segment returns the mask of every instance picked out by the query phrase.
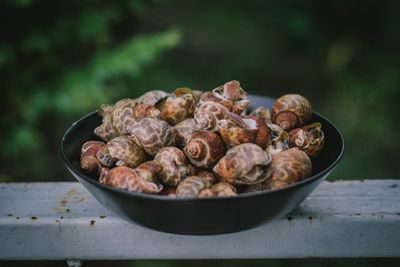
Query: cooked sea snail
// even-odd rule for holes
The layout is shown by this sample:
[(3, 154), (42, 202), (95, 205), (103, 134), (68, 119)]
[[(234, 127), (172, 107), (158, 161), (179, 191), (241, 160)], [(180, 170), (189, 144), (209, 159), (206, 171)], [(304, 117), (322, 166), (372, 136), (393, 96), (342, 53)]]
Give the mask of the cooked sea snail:
[(140, 192), (153, 194), (157, 194), (162, 190), (163, 186), (157, 182), (156, 178), (158, 173), (160, 169), (159, 165), (151, 161), (148, 161), (139, 166), (135, 169), (123, 166), (119, 166), (109, 170), (103, 167), (100, 177), (99, 181), (104, 184), (109, 185), (113, 187), (121, 189), (125, 189), (129, 191)]
[(292, 148), (272, 156), (272, 159), (270, 169), (272, 174), (270, 179), (263, 183), (263, 190), (271, 190), (283, 188), (290, 184), (297, 182), (306, 178), (311, 175), (312, 166), (311, 161), (308, 155), (304, 152), (295, 148)]
[(232, 112), (227, 112), (227, 119), (220, 120), (218, 123), (218, 132), (227, 146), (230, 147), (244, 143), (254, 143), (265, 149), (271, 142), (269, 135), (269, 130), (265, 123), (262, 119), (255, 116), (250, 116), (242, 117)]
[(296, 147), (306, 152), (311, 157), (317, 156), (323, 147), (324, 143), (324, 134), (321, 128), (321, 123), (314, 123), (309, 125), (299, 128), (294, 129), (289, 132), (289, 141), (290, 147)]
[(111, 140), (104, 145), (97, 153), (97, 159), (102, 165), (106, 167), (121, 166), (125, 166), (133, 168), (146, 161), (147, 155), (143, 148), (136, 143), (135, 139), (131, 138), (127, 136), (120, 136)]
[(139, 102), (149, 105), (155, 105), (162, 99), (169, 96), (170, 95), (166, 92), (159, 90), (153, 90), (146, 93), (140, 97), (138, 99)]
[(188, 88), (177, 88), (172, 95), (167, 97), (161, 101), (158, 105), (161, 112), (160, 117), (171, 125), (174, 125), (188, 118), (193, 117), (194, 110), (196, 105), (195, 98), (192, 91)]
[(226, 113), (229, 111), (226, 107), (221, 104), (211, 101), (205, 102), (199, 102), (195, 110), (194, 117), (197, 129), (200, 130), (204, 130), (217, 131), (217, 125), (218, 121), (226, 118), (227, 117)]
[(272, 122), (278, 125), (286, 131), (288, 131), (294, 128), (301, 127), (305, 124), (311, 119), (312, 113), (311, 106), (308, 100), (304, 97), (298, 94), (289, 94), (282, 96), (276, 100), (272, 107), (271, 114)]
[(164, 147), (173, 146), (175, 145), (175, 140), (172, 128), (168, 123), (160, 119), (152, 118), (143, 118), (138, 122), (127, 126), (125, 130), (126, 133), (133, 138), (135, 138), (137, 141), (146, 152), (148, 155), (153, 156)]
[(225, 150), (224, 145), (221, 139), (217, 134), (210, 131), (196, 131), (189, 139), (187, 144), (184, 148), (184, 152), (188, 158), (191, 163), (195, 166), (207, 169), (211, 169), (215, 164), (224, 154)]
[(220, 159), (213, 169), (213, 171), (217, 174), (221, 181), (236, 185), (245, 184), (254, 184), (259, 183), (269, 178), (270, 174), (269, 165), (271, 161), (271, 156), (258, 145), (250, 143), (244, 143), (246, 144), (241, 144), (229, 149), (224, 157)]
[(96, 156), (96, 155), (102, 148), (105, 144), (104, 142), (98, 141), (87, 141), (89, 142), (85, 142), (82, 146), (81, 151), (80, 165), (82, 169), (89, 173), (99, 173), (101, 168), (101, 165)]
[(159, 177), (162, 183), (169, 186), (177, 186), (185, 177), (190, 175), (191, 171), (191, 167), (184, 153), (179, 149), (175, 147), (166, 147), (162, 149), (155, 155), (154, 160), (156, 162), (160, 165), (161, 169), (160, 174), (159, 172)]
[(310, 157), (317, 157), (324, 145), (325, 139), (320, 123), (311, 121), (312, 115), (311, 105), (305, 97), (297, 94), (284, 95), (275, 101), (270, 112), (267, 108), (262, 106), (249, 111), (250, 100), (238, 81), (233, 80), (207, 92), (193, 91), (185, 87), (175, 89), (171, 94), (158, 90), (150, 91), (136, 99), (121, 99), (113, 105), (102, 105), (97, 112), (102, 118), (102, 124), (95, 129), (95, 134), (104, 141), (89, 141), (82, 145), (80, 162), (81, 168), (88, 173), (100, 176), (100, 182), (116, 188), (171, 197), (189, 197), (196, 198), (219, 197), (232, 197), (243, 192), (280, 189), (309, 177), (312, 170)]
[(173, 131), (175, 139), (175, 144), (180, 147), (182, 147), (186, 146), (188, 140), (192, 134), (196, 132), (196, 124), (194, 118), (189, 118), (184, 120), (173, 126)]

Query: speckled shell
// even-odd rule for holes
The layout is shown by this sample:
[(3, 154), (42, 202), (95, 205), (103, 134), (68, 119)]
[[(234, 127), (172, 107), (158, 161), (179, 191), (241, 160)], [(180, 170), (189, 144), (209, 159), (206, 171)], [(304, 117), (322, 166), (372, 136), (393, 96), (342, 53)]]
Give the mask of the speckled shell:
[(256, 108), (252, 111), (251, 111), (250, 115), (255, 116), (264, 120), (265, 123), (271, 123), (271, 116), (270, 111), (266, 108), (261, 106)]
[(96, 156), (98, 160), (102, 165), (107, 167), (118, 166), (127, 166), (133, 168), (146, 161), (147, 155), (143, 149), (131, 138), (127, 136), (120, 136), (111, 140), (98, 151)]
[(189, 138), (196, 130), (196, 124), (194, 118), (190, 118), (185, 120), (184, 120), (173, 126), (173, 131), (175, 139), (175, 144), (178, 146), (183, 147), (186, 145)]
[(271, 144), (267, 147), (266, 151), (271, 155), (273, 155), (281, 152), (282, 151), (289, 149), (289, 136), (287, 132), (283, 130), (280, 126), (277, 125), (272, 123), (268, 123), (267, 125), (270, 130), (270, 132)]
[(144, 167), (146, 171), (134, 169), (128, 167), (122, 166), (116, 167), (110, 170), (104, 169), (105, 171), (102, 170), (99, 181), (104, 184), (109, 185), (116, 188), (123, 189), (130, 191), (147, 193), (154, 194), (158, 193), (163, 189), (162, 185), (158, 184), (153, 180), (149, 179), (149, 177), (153, 178), (154, 175), (145, 174), (147, 172), (156, 173), (157, 169), (156, 165), (152, 165), (145, 163)]
[(159, 118), (160, 116), (160, 112), (155, 106), (146, 104), (139, 104), (133, 108), (133, 116), (134, 122), (140, 121), (142, 119), (146, 117), (155, 118)]
[(296, 148), (292, 148), (284, 151), (272, 156), (272, 160), (270, 168), (272, 173), (271, 178), (263, 183), (263, 190), (271, 190), (283, 188), (290, 184), (297, 182), (306, 178), (311, 175), (312, 166), (311, 161), (308, 155), (304, 152)]
[(310, 156), (314, 157), (318, 155), (322, 149), (325, 141), (324, 134), (321, 128), (321, 123), (313, 123), (302, 128), (298, 128), (294, 129), (289, 132), (289, 141), (290, 147), (296, 147), (306, 152)]
[(200, 191), (204, 189), (209, 188), (212, 186), (213, 181), (205, 177), (195, 176), (189, 176), (180, 183), (177, 188), (176, 192), (176, 196), (179, 197), (197, 197)]
[(159, 90), (152, 90), (154, 91), (150, 91), (144, 94), (140, 97), (138, 99), (139, 102), (150, 105), (155, 105), (157, 102), (166, 97), (170, 95), (166, 92)]
[(272, 122), (279, 125), (281, 127), (286, 131), (288, 131), (294, 128), (301, 127), (305, 124), (310, 120), (312, 115), (312, 111), (311, 106), (308, 100), (304, 97), (300, 95), (296, 94), (288, 94), (283, 96), (282, 96), (276, 100), (272, 107), (271, 114)]
[(98, 110), (98, 114), (103, 117), (102, 122), (102, 124), (96, 128), (95, 127), (94, 133), (99, 137), (106, 142), (118, 136), (120, 136), (119, 135), (118, 131), (114, 128), (113, 124), (113, 120), (112, 116), (113, 106), (107, 105), (102, 105)]
[(196, 104), (194, 96), (189, 88), (179, 88), (174, 91), (174, 94), (166, 98), (164, 102), (159, 107), (161, 111), (160, 117), (171, 125), (175, 125), (181, 121), (193, 116)]
[(96, 156), (97, 152), (105, 145), (105, 143), (100, 141), (87, 141), (89, 142), (85, 142), (82, 146), (81, 152), (80, 165), (82, 169), (89, 173), (99, 173), (101, 168), (101, 165)]
[(219, 120), (226, 118), (226, 112), (229, 110), (224, 106), (215, 102), (211, 101), (204, 102), (200, 101), (195, 110), (194, 117), (197, 129), (201, 130), (205, 130), (216, 131), (217, 129), (217, 124)]
[(269, 177), (270, 174), (269, 169), (269, 165), (271, 161), (269, 154), (256, 144), (248, 143), (244, 143), (236, 146), (228, 150), (225, 156), (217, 163), (213, 169), (214, 172), (219, 176), (220, 180), (226, 182), (237, 185), (242, 184), (253, 184), (261, 182)]
[(223, 142), (220, 137), (216, 134), (210, 131), (198, 131), (193, 134), (189, 139), (184, 149), (184, 152), (192, 164), (198, 167), (209, 169), (211, 169), (218, 160), (223, 156), (225, 151)]
[(173, 186), (177, 186), (179, 182), (185, 178), (185, 177), (190, 175), (191, 171), (191, 167), (187, 160), (185, 155), (182, 151), (175, 147), (165, 147), (158, 152), (155, 156), (154, 161), (158, 163), (161, 167), (161, 172), (160, 170), (159, 177), (161, 182), (166, 185)]
[(198, 195), (199, 198), (212, 197), (232, 197), (237, 195), (236, 190), (236, 188), (230, 184), (224, 182), (220, 182), (216, 184), (215, 184), (210, 188), (205, 189), (201, 190), (199, 194)]
[(239, 82), (235, 80), (232, 80), (212, 90), (212, 92), (217, 98), (221, 99), (221, 103), (227, 107), (231, 111), (237, 114), (242, 114), (249, 106), (250, 102), (247, 98), (247, 94), (241, 87)]
[(162, 120), (154, 118), (144, 118), (137, 123), (127, 126), (126, 131), (127, 134), (137, 139), (140, 144), (143, 148), (149, 155), (153, 156), (164, 147), (173, 146), (175, 145), (174, 135), (173, 134), (172, 127), (166, 122)]
[(117, 102), (114, 104), (112, 115), (113, 125), (119, 136), (120, 134), (121, 136), (124, 131), (126, 126), (132, 124), (136, 122), (136, 120), (134, 116), (134, 109), (140, 102), (135, 99), (122, 99)]

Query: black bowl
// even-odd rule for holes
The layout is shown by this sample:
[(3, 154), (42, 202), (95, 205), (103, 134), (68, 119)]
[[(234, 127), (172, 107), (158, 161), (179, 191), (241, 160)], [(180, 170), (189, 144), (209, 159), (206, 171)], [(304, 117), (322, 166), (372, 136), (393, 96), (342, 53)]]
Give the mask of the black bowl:
[[(289, 213), (299, 205), (316, 187), (322, 181), (330, 174), (342, 156), (344, 148), (344, 141), (342, 135), (332, 123), (320, 115), (313, 112), (312, 122), (321, 122), (326, 142), (322, 151), (317, 158), (312, 159), (313, 169), (311, 177), (280, 190), (265, 192), (244, 193), (232, 198), (207, 198), (203, 199), (173, 198), (166, 196), (151, 195), (126, 191), (101, 184), (97, 179), (86, 174), (81, 170), (79, 165), (80, 151), (82, 144), (87, 141), (96, 139), (93, 133), (94, 128), (101, 124), (101, 116), (94, 112), (85, 116), (71, 126), (66, 132), (61, 143), (61, 153), (67, 167), (74, 177), (84, 185), (87, 189), (101, 204), (129, 222), (134, 222), (158, 230), (172, 233), (201, 235), (233, 232), (247, 229), (268, 221), (281, 218)], [(270, 98), (251, 95), (252, 107), (261, 106), (271, 107), (274, 100)]]

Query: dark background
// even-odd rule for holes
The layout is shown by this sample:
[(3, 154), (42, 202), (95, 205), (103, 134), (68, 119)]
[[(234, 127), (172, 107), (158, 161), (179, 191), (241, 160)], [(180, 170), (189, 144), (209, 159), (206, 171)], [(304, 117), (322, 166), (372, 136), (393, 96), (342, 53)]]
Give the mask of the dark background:
[[(0, 135), (0, 182), (27, 181), (59, 181), (72, 180), (59, 157), (59, 142), (67, 127), (84, 114), (96, 109), (101, 103), (112, 103), (121, 98), (134, 98), (149, 90), (159, 89), (168, 91), (184, 86), (199, 90), (209, 90), (229, 80), (238, 79), (247, 92), (275, 97), (291, 92), (303, 94), (310, 100), (314, 109), (332, 120), (344, 134), (346, 145), (345, 155), (339, 166), (328, 179), (391, 179), (400, 177), (399, 150), (398, 140), (400, 125), (398, 121), (400, 92), (400, 1), (254, 1), (127, 1), (97, 1), (5, 0), (0, 2), (0, 94), (1, 104)], [(174, 262), (138, 262), (139, 266), (173, 266)], [(315, 264), (325, 261), (292, 261), (292, 263)], [(344, 260), (335, 262), (335, 266), (353, 264)], [(281, 265), (280, 261), (264, 261), (270, 265)], [(375, 261), (352, 260), (357, 264)]]

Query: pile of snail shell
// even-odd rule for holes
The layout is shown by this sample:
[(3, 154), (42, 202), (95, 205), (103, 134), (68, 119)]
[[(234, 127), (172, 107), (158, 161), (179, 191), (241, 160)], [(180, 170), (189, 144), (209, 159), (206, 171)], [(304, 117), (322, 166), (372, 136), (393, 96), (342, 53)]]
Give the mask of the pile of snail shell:
[(240, 193), (280, 189), (310, 176), (312, 169), (311, 158), (318, 155), (324, 144), (324, 135), (319, 122), (310, 124), (312, 110), (309, 101), (303, 96), (296, 94), (289, 94), (282, 96), (275, 101), (270, 112), (266, 107), (258, 107), (249, 113), (250, 100), (238, 81), (232, 80), (208, 92), (195, 91), (188, 88), (179, 88), (170, 93), (162, 91), (150, 91), (136, 99), (121, 99), (113, 105), (102, 105), (98, 111), (102, 118), (102, 124), (93, 131), (103, 141), (88, 141), (82, 145), (80, 164), (83, 170), (99, 178), (99, 182), (115, 188), (138, 192), (176, 197), (206, 198), (211, 197), (233, 197)]

